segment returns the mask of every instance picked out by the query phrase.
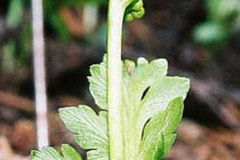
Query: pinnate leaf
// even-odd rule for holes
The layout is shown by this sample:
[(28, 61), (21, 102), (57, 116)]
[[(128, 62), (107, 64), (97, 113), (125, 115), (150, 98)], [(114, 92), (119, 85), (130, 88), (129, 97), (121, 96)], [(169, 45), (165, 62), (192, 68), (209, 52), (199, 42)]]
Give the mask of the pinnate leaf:
[(31, 159), (34, 160), (82, 160), (82, 157), (78, 154), (76, 150), (69, 145), (67, 144), (63, 144), (61, 150), (62, 151), (61, 153), (55, 150), (54, 148), (50, 147), (44, 147), (42, 151), (38, 151), (34, 150), (31, 152)]
[(88, 77), (89, 83), (90, 81), (90, 86), (89, 88), (91, 93), (94, 98), (95, 102), (99, 107), (103, 109), (107, 109), (107, 92), (106, 94), (107, 88), (107, 78), (106, 61), (106, 56), (104, 56), (103, 61), (101, 64), (92, 65), (90, 68), (91, 77)]
[(183, 112), (183, 101), (181, 97), (175, 99), (170, 102), (168, 107), (163, 111), (161, 111), (152, 117), (150, 121), (147, 124), (144, 130), (143, 140), (142, 141), (140, 147), (140, 151), (139, 158), (137, 159), (147, 160), (151, 159), (152, 160), (158, 160), (163, 158), (168, 152), (170, 148), (175, 140), (176, 136), (175, 131), (177, 127), (181, 120)]
[(102, 158), (92, 158), (95, 157), (103, 157), (108, 158), (108, 143), (107, 124), (107, 120), (104, 112), (103, 110), (99, 117), (90, 107), (82, 105), (78, 106), (80, 107), (72, 107), (64, 108), (60, 109), (60, 115), (61, 119), (65, 122), (67, 128), (71, 131), (76, 134), (76, 139), (77, 143), (83, 147), (85, 149), (92, 150), (88, 152), (88, 159), (94, 159), (99, 160)]
[[(189, 80), (186, 78), (166, 76), (167, 72), (167, 61), (164, 59), (159, 59), (149, 62), (143, 58), (139, 58), (136, 64), (129, 60), (122, 61), (122, 84), (121, 107), (122, 111), (121, 115), (123, 120), (123, 135), (125, 159), (130, 160), (157, 160), (162, 158), (167, 154), (177, 135), (174, 132), (182, 117), (183, 106), (183, 102), (189, 89)], [(93, 160), (109, 160), (109, 154), (108, 130), (107, 121), (107, 71), (106, 58), (104, 58), (103, 62), (97, 65), (93, 65), (90, 70), (91, 74), (88, 78), (90, 83), (90, 91), (94, 98), (96, 104), (105, 111), (101, 111), (98, 116), (91, 108), (85, 106), (71, 107), (60, 109), (60, 116), (69, 130), (76, 134), (76, 141), (85, 149), (90, 150), (88, 153), (88, 159)]]

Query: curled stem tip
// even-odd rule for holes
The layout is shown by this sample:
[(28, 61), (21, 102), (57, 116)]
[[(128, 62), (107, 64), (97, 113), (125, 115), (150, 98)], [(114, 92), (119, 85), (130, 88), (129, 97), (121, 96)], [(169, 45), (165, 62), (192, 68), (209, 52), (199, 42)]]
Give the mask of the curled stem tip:
[(125, 18), (124, 16), (125, 21), (132, 21), (134, 19), (138, 19), (142, 18), (145, 13), (145, 10), (143, 6), (143, 0), (132, 0), (134, 1), (130, 2), (126, 9), (125, 14)]

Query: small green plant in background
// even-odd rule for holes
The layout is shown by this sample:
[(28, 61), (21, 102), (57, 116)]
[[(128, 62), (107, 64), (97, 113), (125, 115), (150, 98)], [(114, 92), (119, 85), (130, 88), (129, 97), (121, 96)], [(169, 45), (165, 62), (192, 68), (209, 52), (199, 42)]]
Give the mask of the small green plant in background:
[[(8, 29), (14, 31), (18, 30), (19, 35), (16, 35), (16, 37), (11, 37), (8, 41), (7, 40), (3, 46), (4, 60), (2, 66), (3, 70), (7, 72), (13, 72), (16, 68), (25, 66), (29, 63), (30, 55), (30, 51), (32, 38), (31, 27), (31, 17), (28, 12), (26, 15), (26, 8), (31, 5), (30, 0), (9, 0), (8, 8), (6, 18), (6, 25)], [(83, 6), (83, 4), (91, 4), (97, 6), (107, 5), (107, 0), (100, 0), (102, 1), (94, 0), (67, 0), (69, 1), (63, 0), (43, 0), (44, 8), (45, 26), (52, 29), (58, 41), (69, 42), (73, 36), (71, 35), (66, 23), (63, 19), (60, 13), (60, 10), (65, 7), (72, 8), (79, 8)]]
[[(17, 67), (22, 66), (27, 63), (29, 54), (29, 50), (30, 46), (29, 45), (31, 41), (31, 29), (30, 22), (26, 22), (22, 27), (21, 30), (21, 34), (17, 37), (13, 38), (12, 36), (8, 41), (7, 40), (3, 46), (3, 57), (2, 66), (3, 70), (9, 72), (13, 72)], [(20, 25), (23, 20), (24, 11), (23, 7), (25, 3), (25, 0), (20, 0), (22, 1), (16, 0), (10, 0), (9, 3), (8, 8), (8, 12), (6, 18), (6, 25), (8, 29), (13, 30), (18, 30)]]
[[(69, 40), (71, 36), (65, 23), (60, 14), (60, 10), (65, 7), (74, 8), (78, 8), (83, 6), (83, 4), (92, 4), (98, 6), (105, 5), (107, 2), (107, 0), (97, 1), (99, 0), (67, 0), (69, 1), (63, 0), (52, 0), (50, 1), (43, 1), (44, 9), (44, 14), (46, 22), (48, 23), (50, 27), (52, 27), (53, 31), (56, 32), (57, 38), (63, 41), (65, 41)], [(23, 19), (23, 13), (25, 9), (26, 6), (30, 6), (30, 1), (28, 0), (10, 0), (9, 3), (7, 17), (7, 26), (12, 29), (16, 29), (21, 23)]]
[(204, 22), (196, 26), (195, 30), (194, 31), (194, 37), (195, 41), (206, 46), (210, 46), (212, 45), (219, 46), (219, 44), (221, 44), (225, 42), (231, 37), (235, 35), (240, 32), (240, 1), (238, 0), (205, 0), (206, 7), (207, 11), (207, 21)]
[[(104, 57), (102, 63), (91, 66), (90, 70), (91, 76), (88, 77), (90, 84), (90, 91), (96, 103), (101, 110), (99, 113), (95, 113), (91, 108), (85, 105), (80, 105), (76, 107), (68, 107), (59, 109), (60, 117), (71, 132), (75, 134), (76, 141), (83, 149), (87, 150), (87, 159), (92, 160), (158, 160), (164, 158), (168, 153), (176, 138), (175, 131), (182, 118), (183, 110), (183, 103), (189, 89), (189, 79), (180, 77), (173, 77), (167, 76), (167, 71), (168, 65), (166, 59), (157, 59), (150, 62), (143, 58), (139, 58), (136, 63), (130, 60), (121, 61), (121, 44), (123, 19), (130, 20), (134, 18), (141, 18), (144, 13), (142, 0), (109, 0), (108, 25), (107, 48), (107, 53)], [(32, 150), (31, 157), (34, 160), (80, 160), (81, 156), (70, 146), (65, 144), (59, 153), (53, 147), (46, 147), (41, 151)]]
[(97, 6), (107, 5), (107, 0), (67, 0), (69, 1), (63, 0), (52, 0), (50, 1), (43, 1), (44, 7), (45, 20), (46, 20), (56, 33), (57, 37), (57, 39), (64, 41), (69, 41), (71, 38), (71, 36), (68, 28), (67, 27), (65, 22), (60, 14), (60, 10), (65, 7), (74, 8), (79, 8), (83, 7), (83, 4), (91, 4)]

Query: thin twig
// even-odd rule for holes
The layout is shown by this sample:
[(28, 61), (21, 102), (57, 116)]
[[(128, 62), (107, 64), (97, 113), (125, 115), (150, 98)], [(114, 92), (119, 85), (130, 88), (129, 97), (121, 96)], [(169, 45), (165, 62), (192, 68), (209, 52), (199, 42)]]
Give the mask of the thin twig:
[(43, 26), (43, 11), (42, 0), (32, 0), (32, 4), (33, 36), (33, 48), (34, 60), (33, 58), (34, 64), (34, 70), (35, 92), (35, 103), (37, 120), (37, 133), (38, 149), (42, 149), (42, 147), (46, 146), (49, 144), (48, 135), (47, 112), (47, 103), (45, 75), (45, 64), (44, 47)]

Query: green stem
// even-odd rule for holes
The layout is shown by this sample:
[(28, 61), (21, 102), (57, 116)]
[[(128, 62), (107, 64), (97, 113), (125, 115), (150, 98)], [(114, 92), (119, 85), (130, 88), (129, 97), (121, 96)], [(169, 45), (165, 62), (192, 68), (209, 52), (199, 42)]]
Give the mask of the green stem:
[(110, 0), (109, 4), (108, 19), (108, 23), (107, 56), (107, 67), (108, 65), (107, 73), (108, 87), (107, 91), (108, 91), (107, 95), (108, 99), (108, 122), (109, 134), (110, 156), (110, 160), (123, 160), (124, 154), (124, 143), (123, 132), (121, 110), (121, 81), (122, 77), (121, 72), (121, 53), (122, 31), (123, 19), (125, 8), (124, 3), (120, 0)]

